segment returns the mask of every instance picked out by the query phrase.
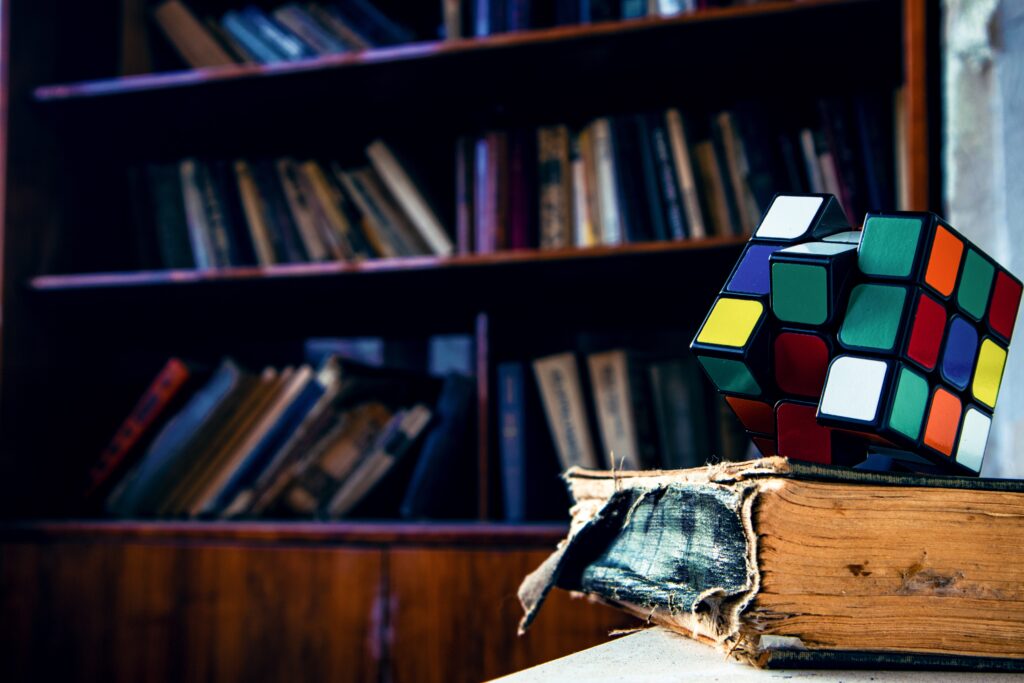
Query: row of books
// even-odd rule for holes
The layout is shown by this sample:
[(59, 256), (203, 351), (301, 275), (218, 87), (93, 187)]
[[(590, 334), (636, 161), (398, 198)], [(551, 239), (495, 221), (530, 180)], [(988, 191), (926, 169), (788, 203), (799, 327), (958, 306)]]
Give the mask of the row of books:
[(686, 114), (673, 107), (665, 111), (600, 117), (581, 126), (558, 125), (490, 132), (456, 142), (456, 238), (459, 253), (485, 253), (503, 249), (564, 247), (750, 234), (775, 193), (795, 188), (802, 192), (828, 192), (840, 197), (854, 219), (872, 207), (895, 206), (892, 185), (895, 174), (892, 103), (881, 96), (831, 98), (789, 106), (784, 110), (768, 103), (749, 103), (710, 115)]
[[(456, 39), (555, 26), (684, 14), (711, 7), (750, 4), (752, 0), (559, 0), (555, 2), (536, 2), (529, 0), (441, 0), (436, 3), (436, 33), (415, 30), (420, 21), (408, 23), (366, 0), (343, 0), (331, 3), (290, 2), (267, 10), (251, 5), (213, 15), (179, 0), (163, 0), (153, 9), (153, 18), (185, 64), (196, 68), (245, 63), (270, 64), (302, 60), (434, 38)], [(394, 7), (397, 13), (407, 12), (408, 8)]]
[(137, 403), (89, 473), (86, 498), (95, 508), (102, 500), (108, 513), (120, 517), (244, 518), (249, 517), (470, 517), (474, 511), (466, 496), (452, 495), (452, 487), (467, 485), (457, 475), (472, 472), (472, 421), (474, 386), (469, 377), (451, 372), (442, 379), (396, 370), (374, 368), (329, 355), (317, 366), (308, 364), (251, 372), (227, 358), (211, 373), (175, 358), (168, 361)]
[(755, 4), (759, 0), (557, 0), (553, 2), (542, 2), (526, 0), (455, 0), (444, 5), (446, 27), (466, 26), (465, 18), (468, 14), (471, 32), (456, 35), (486, 36), (498, 33), (541, 28), (556, 25), (569, 25), (657, 17), (671, 17), (713, 7)]
[(538, 358), (530, 364), (516, 361), (501, 363), (496, 368), (499, 445), (505, 516), (510, 522), (556, 516), (566, 503), (564, 488), (558, 488), (557, 472), (575, 466), (597, 469), (674, 469), (701, 466), (710, 458), (740, 459), (748, 453), (749, 441), (731, 413), (718, 407), (725, 402), (705, 400), (710, 392), (691, 358), (669, 357), (622, 348), (581, 355), (571, 351)]
[(287, 3), (268, 11), (252, 5), (239, 9), (228, 10), (220, 16), (200, 16), (180, 0), (166, 0), (153, 9), (154, 19), (178, 54), (189, 66), (199, 68), (241, 63), (274, 64), (409, 42), (415, 39), (411, 31), (395, 22), (366, 0), (346, 0), (336, 3)]
[(377, 140), (366, 148), (367, 165), (345, 168), (336, 163), (293, 159), (210, 161), (188, 158), (176, 164), (158, 164), (145, 167), (145, 182), (137, 182), (136, 220), (146, 226), (142, 233), (153, 238), (154, 261), (167, 268), (201, 268), (422, 255), (449, 255), (454, 246), (433, 209), (386, 143)]

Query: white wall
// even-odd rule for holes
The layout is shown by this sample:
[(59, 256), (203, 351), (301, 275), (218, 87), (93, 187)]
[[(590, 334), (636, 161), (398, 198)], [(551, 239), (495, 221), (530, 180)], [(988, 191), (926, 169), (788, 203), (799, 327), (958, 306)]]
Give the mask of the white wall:
[[(1024, 0), (943, 0), (944, 195), (947, 203), (944, 214), (950, 223), (1020, 278), (1024, 279)], [(982, 475), (1024, 478), (1024, 325), (1019, 314), (1011, 347)]]

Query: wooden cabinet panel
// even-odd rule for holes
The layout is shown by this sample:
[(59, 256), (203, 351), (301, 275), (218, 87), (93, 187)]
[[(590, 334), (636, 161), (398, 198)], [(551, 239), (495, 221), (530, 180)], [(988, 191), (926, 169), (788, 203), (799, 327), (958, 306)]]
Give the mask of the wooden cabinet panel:
[(396, 683), (410, 683), (479, 681), (510, 673), (605, 641), (612, 629), (635, 627), (640, 622), (607, 607), (571, 598), (563, 591), (554, 591), (540, 616), (527, 634), (518, 638), (515, 631), (522, 612), (515, 594), (523, 577), (546, 559), (549, 551), (422, 549), (391, 549), (387, 561), (391, 600), (389, 639), (391, 654), (391, 679)]
[(376, 681), (379, 677), (379, 636), (383, 604), (382, 551), (330, 548), (60, 543), (51, 545), (7, 544), (0, 546), (0, 610), (3, 634), (0, 638), (0, 680), (195, 681), (315, 680)]

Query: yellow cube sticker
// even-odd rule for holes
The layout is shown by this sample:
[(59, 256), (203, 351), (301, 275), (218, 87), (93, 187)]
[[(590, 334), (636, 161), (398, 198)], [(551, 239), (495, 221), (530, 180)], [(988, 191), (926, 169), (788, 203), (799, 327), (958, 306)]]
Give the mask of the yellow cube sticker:
[(1008, 351), (989, 339), (985, 338), (982, 342), (975, 371), (972, 389), (975, 398), (994, 410)]
[(741, 348), (746, 345), (764, 312), (763, 304), (755, 300), (720, 297), (715, 303), (697, 338), (698, 343)]

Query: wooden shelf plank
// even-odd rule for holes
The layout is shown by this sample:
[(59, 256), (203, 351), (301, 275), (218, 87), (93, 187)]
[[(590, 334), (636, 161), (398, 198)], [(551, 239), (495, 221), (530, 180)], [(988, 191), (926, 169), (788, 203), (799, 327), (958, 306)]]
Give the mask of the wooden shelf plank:
[(640, 35), (666, 29), (741, 21), (755, 21), (779, 15), (805, 15), (835, 8), (863, 7), (865, 12), (877, 10), (881, 0), (778, 0), (754, 5), (709, 9), (690, 14), (664, 18), (656, 17), (504, 33), (482, 38), (422, 42), (386, 48), (380, 48), (293, 62), (270, 65), (234, 65), (103, 79), (74, 83), (45, 85), (35, 88), (34, 97), (38, 102), (51, 103), (86, 98), (104, 97), (149, 91), (192, 87), (198, 84), (253, 79), (270, 79), (317, 71), (343, 71), (390, 63), (429, 60), (444, 56), (462, 56), (472, 60), (481, 53), (495, 50), (528, 49), (535, 46), (635, 34)]
[(361, 545), (393, 546), (552, 547), (567, 533), (568, 524), (555, 522), (520, 524), (461, 522), (391, 522), (229, 521), (59, 520), (31, 520), (0, 523), (0, 542), (72, 541), (218, 543), (239, 543), (281, 545)]
[(507, 251), (489, 254), (442, 257), (429, 256), (366, 260), (358, 262), (332, 262), (287, 264), (264, 267), (236, 267), (206, 270), (169, 270), (74, 274), (37, 276), (30, 281), (30, 288), (39, 292), (135, 287), (174, 287), (222, 282), (296, 280), (312, 278), (342, 278), (361, 275), (418, 274), (428, 276), (432, 273), (504, 268), (531, 267), (598, 260), (608, 261), (662, 254), (683, 254), (736, 246), (745, 242), (747, 237), (715, 237), (703, 239), (564, 249)]

